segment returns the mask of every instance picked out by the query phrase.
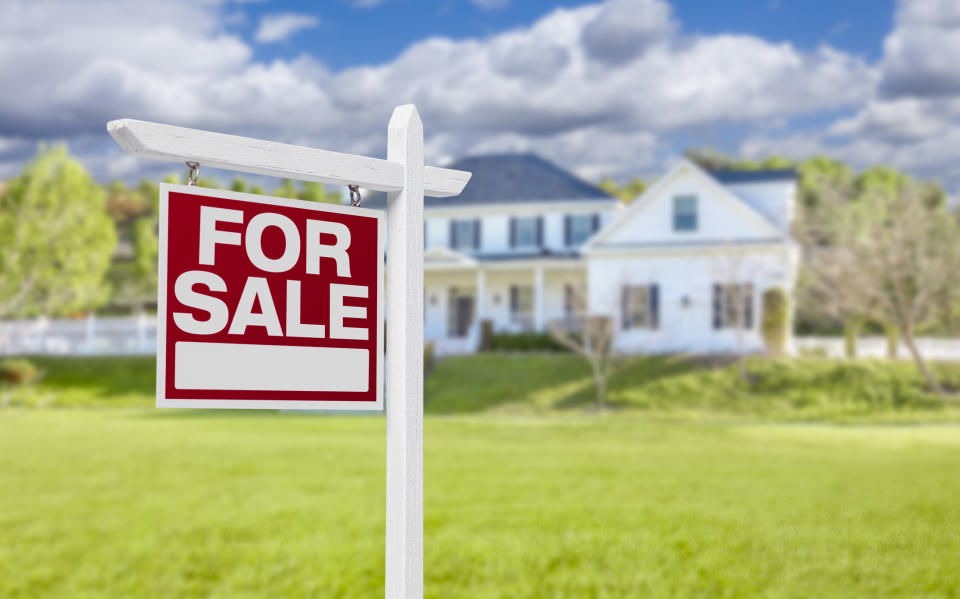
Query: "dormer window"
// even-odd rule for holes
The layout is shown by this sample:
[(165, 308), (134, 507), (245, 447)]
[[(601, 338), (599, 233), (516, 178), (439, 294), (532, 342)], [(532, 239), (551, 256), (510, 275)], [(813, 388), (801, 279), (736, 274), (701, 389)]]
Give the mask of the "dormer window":
[(543, 222), (542, 217), (515, 217), (510, 219), (510, 244), (512, 248), (529, 249), (541, 247), (542, 243), (543, 229)]
[(673, 225), (674, 231), (680, 232), (689, 231), (696, 231), (698, 226), (698, 219), (697, 206), (698, 208), (697, 196), (693, 195), (682, 195), (673, 197)]

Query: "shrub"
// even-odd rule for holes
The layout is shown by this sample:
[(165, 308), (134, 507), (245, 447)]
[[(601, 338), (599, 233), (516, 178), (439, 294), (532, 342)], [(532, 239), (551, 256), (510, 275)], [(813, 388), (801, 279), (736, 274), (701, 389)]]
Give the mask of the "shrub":
[(428, 376), (433, 369), (435, 362), (435, 343), (431, 341), (424, 344), (424, 354), (423, 359), (424, 379)]
[(0, 382), (16, 384), (28, 384), (34, 382), (38, 376), (38, 371), (36, 366), (30, 361), (26, 359), (9, 359), (0, 361)]
[(480, 344), (479, 351), (485, 352), (489, 351), (493, 351), (493, 338), (494, 334), (493, 325), (493, 321), (489, 319), (483, 319), (480, 324)]
[(490, 351), (515, 352), (534, 352), (538, 351), (555, 352), (568, 351), (553, 339), (552, 335), (545, 333), (527, 332), (529, 333), (495, 333), (491, 335), (491, 344)]
[(762, 297), (763, 304), (762, 327), (762, 333), (767, 350), (770, 355), (781, 356), (785, 354), (788, 335), (789, 316), (788, 311), (788, 301), (786, 293), (780, 288), (772, 288), (765, 291)]

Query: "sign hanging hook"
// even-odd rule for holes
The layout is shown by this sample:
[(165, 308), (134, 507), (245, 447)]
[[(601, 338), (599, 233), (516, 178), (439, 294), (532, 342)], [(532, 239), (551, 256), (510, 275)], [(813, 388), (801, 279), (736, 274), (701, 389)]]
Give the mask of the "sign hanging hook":
[(349, 188), (351, 206), (355, 207), (359, 206), (361, 199), (361, 195), (358, 185), (348, 185), (348, 190)]
[(189, 170), (188, 175), (187, 186), (196, 186), (199, 173), (199, 162), (186, 161), (185, 163)]

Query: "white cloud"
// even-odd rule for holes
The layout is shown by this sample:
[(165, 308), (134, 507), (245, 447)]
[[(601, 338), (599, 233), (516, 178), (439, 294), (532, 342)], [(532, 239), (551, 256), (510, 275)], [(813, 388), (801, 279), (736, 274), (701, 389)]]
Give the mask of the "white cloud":
[(287, 40), (300, 31), (316, 27), (320, 22), (316, 16), (292, 13), (277, 13), (263, 16), (254, 37), (255, 41), (262, 43), (272, 43)]
[[(250, 45), (224, 28), (222, 16), (237, 8), (217, 0), (173, 0), (160, 4), (90, 2), (7, 0), (0, 9), (0, 85), (13, 93), (0, 94), (0, 130), (7, 136), (33, 140), (55, 138), (102, 140), (84, 146), (84, 159), (102, 175), (128, 172), (136, 163), (113, 160), (119, 154), (103, 131), (106, 120), (126, 116), (363, 153), (384, 153), (386, 123), (394, 105), (415, 102), (424, 118), (430, 160), (486, 151), (533, 150), (587, 176), (626, 175), (656, 171), (674, 151), (670, 136), (704, 127), (780, 122), (799, 115), (864, 106), (877, 88), (877, 70), (861, 59), (825, 46), (812, 52), (746, 35), (686, 35), (663, 0), (610, 0), (604, 3), (554, 11), (530, 25), (480, 39), (431, 38), (415, 43), (389, 62), (330, 73), (318, 60), (307, 56), (264, 63), (255, 60)], [(859, 126), (852, 122), (834, 127), (838, 136)]]

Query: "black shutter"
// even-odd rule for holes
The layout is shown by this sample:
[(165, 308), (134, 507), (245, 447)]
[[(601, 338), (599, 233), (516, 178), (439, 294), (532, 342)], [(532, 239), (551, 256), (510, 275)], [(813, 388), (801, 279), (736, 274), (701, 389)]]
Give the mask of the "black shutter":
[(457, 247), (456, 224), (455, 220), (451, 219), (450, 222), (449, 245), (450, 249), (454, 249)]
[(630, 288), (626, 286), (623, 286), (621, 292), (621, 329), (629, 329), (631, 325), (630, 310)]
[(596, 232), (600, 227), (600, 214), (593, 214), (591, 217), (591, 228), (592, 232)]
[(572, 222), (572, 217), (569, 215), (564, 215), (564, 242), (565, 246), (570, 246), (572, 238), (571, 232)]
[(516, 219), (513, 217), (511, 217), (509, 223), (509, 244), (511, 248), (516, 248)]
[(536, 246), (541, 249), (543, 245), (543, 217), (538, 216), (536, 219)]
[(518, 313), (518, 287), (515, 285), (511, 285), (509, 289), (510, 295), (510, 309), (511, 315)]
[(474, 219), (474, 249), (480, 249), (481, 245), (481, 223), (480, 219)]
[(718, 330), (722, 328), (723, 320), (723, 291), (721, 285), (715, 283), (713, 286), (712, 316), (713, 324), (713, 328)]
[(657, 284), (653, 284), (649, 286), (649, 325), (652, 330), (657, 330), (659, 326), (659, 289)]
[(743, 300), (744, 328), (749, 329), (753, 328), (753, 288), (752, 283), (747, 283), (742, 285), (741, 289), (744, 296)]

